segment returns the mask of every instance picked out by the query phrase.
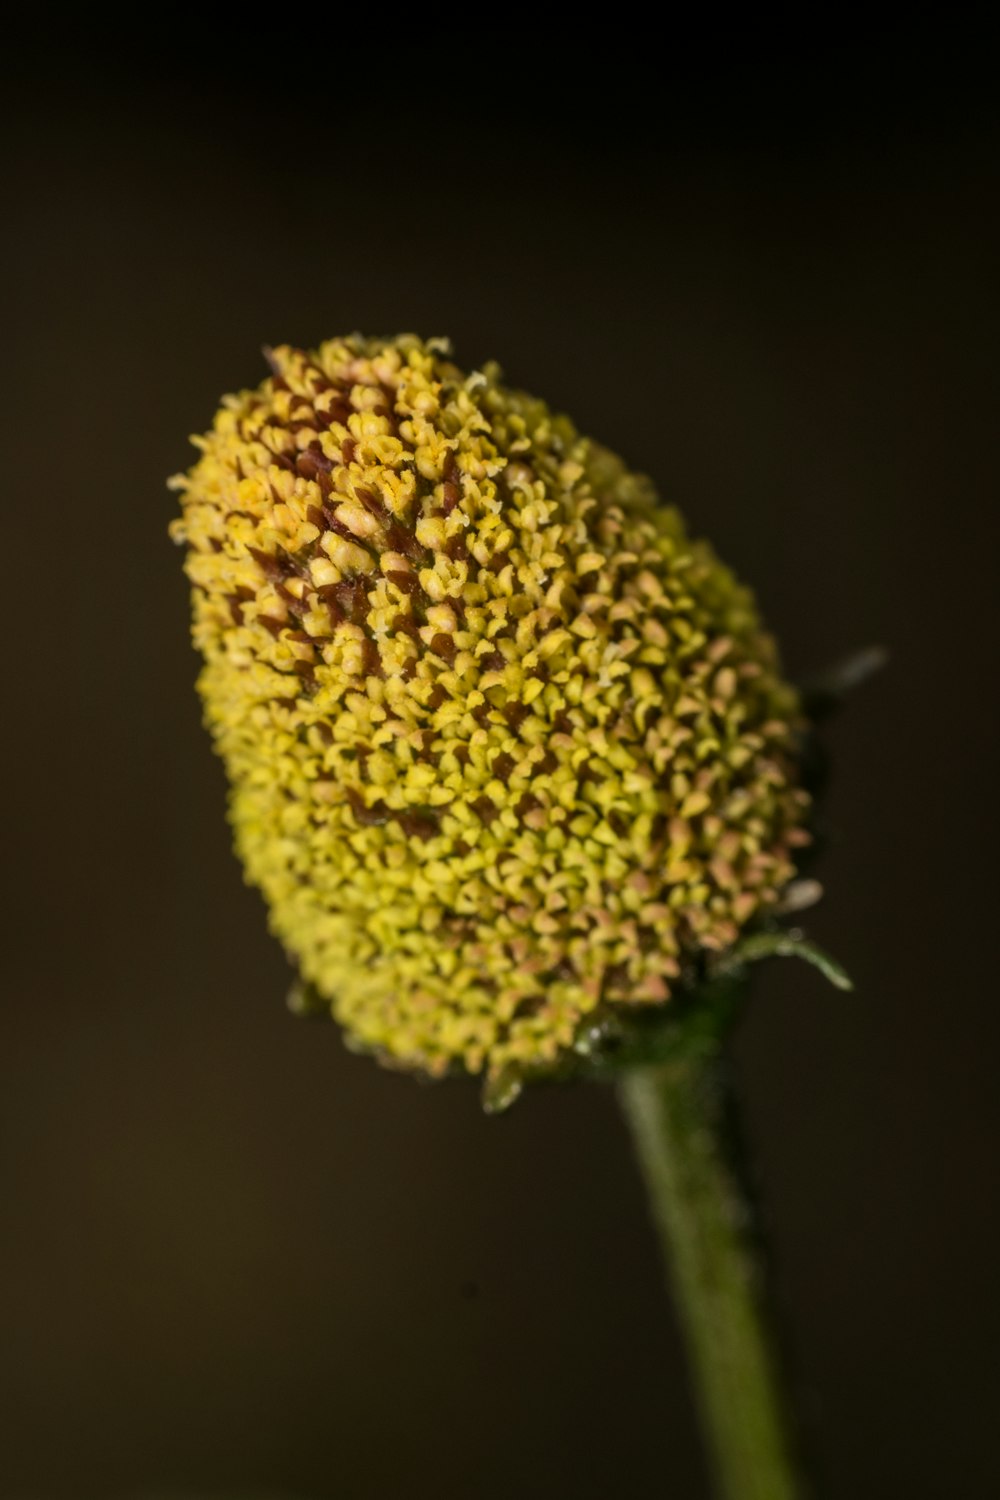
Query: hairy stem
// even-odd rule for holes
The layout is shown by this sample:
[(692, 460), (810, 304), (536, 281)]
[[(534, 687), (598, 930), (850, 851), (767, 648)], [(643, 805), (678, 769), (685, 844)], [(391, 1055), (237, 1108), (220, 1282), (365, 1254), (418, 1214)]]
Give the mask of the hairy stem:
[(762, 1309), (757, 1259), (750, 1235), (748, 1207), (723, 1142), (721, 1088), (716, 1060), (691, 1052), (626, 1074), (620, 1085), (621, 1101), (633, 1132), (688, 1349), (703, 1429), (719, 1500), (803, 1500), (805, 1492), (795, 1464), (771, 1344)]

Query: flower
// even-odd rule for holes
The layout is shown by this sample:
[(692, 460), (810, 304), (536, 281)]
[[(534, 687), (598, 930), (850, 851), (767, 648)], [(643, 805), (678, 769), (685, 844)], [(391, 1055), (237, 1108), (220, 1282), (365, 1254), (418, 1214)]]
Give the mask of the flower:
[(492, 1079), (555, 1067), (601, 1017), (665, 1003), (689, 969), (732, 946), (747, 923), (774, 907), (791, 876), (808, 800), (796, 784), (797, 695), (783, 680), (749, 593), (642, 479), (539, 400), (506, 387), (493, 364), (467, 376), (452, 363), (447, 342), (350, 337), (305, 352), (284, 346), (268, 353), (272, 374), (256, 390), (226, 397), (191, 472), (176, 479), (183, 510), (171, 533), (186, 546), (206, 721), (229, 773), (236, 847), (288, 954), (355, 1043), (390, 1063), (436, 1076), (456, 1066)]

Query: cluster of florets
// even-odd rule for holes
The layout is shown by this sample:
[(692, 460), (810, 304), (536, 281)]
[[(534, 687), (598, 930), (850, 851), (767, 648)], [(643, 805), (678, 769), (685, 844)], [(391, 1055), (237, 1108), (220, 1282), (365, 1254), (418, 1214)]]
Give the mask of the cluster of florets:
[(663, 1004), (688, 966), (732, 946), (742, 927), (773, 905), (791, 876), (806, 800), (794, 781), (795, 702), (747, 591), (638, 476), (538, 400), (503, 387), (493, 366), (467, 376), (451, 364), (444, 342), (352, 337), (308, 353), (284, 347), (270, 353), (272, 374), (257, 390), (226, 399), (181, 490), (183, 511), (173, 535), (186, 543), (206, 718), (231, 779), (231, 816), (246, 873), (268, 900), (273, 928), (303, 975), (358, 1044), (395, 1063), (437, 1075), (456, 1063), (473, 1072), (530, 1071), (556, 1064), (595, 1020), (624, 1008)]

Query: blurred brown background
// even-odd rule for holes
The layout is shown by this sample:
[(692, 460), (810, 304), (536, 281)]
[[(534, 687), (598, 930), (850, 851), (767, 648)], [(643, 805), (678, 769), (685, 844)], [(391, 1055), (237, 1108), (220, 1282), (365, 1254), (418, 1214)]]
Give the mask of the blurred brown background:
[(600, 33), (544, 57), (500, 17), (488, 45), (450, 50), (441, 31), (417, 47), (374, 12), (328, 43), (293, 11), (210, 41), (203, 35), (26, 34), (9, 51), (4, 91), (3, 788), (4, 952), (0, 1040), (0, 1496), (47, 1496), (548, 1497), (707, 1495), (682, 1356), (626, 1136), (610, 1093), (579, 1088), (533, 1092), (502, 1121), (483, 1119), (472, 1086), (422, 1088), (347, 1054), (333, 1028), (294, 1022), (282, 1004), (290, 975), (229, 852), (221, 776), (200, 726), (180, 559), (164, 535), (174, 507), (163, 480), (191, 460), (185, 434), (206, 427), (221, 392), (262, 378), (261, 344), (351, 331), (449, 333), (467, 365), (489, 357), (647, 471), (755, 587), (795, 676), (873, 641), (892, 647), (892, 667), (835, 724), (826, 900), (808, 922), (858, 982), (844, 998), (802, 965), (775, 965), (762, 976), (735, 1048), (806, 1417), (830, 1500), (960, 1500), (1000, 1492), (1000, 1337), (995, 968), (998, 156), (988, 53), (934, 35), (814, 51), (780, 64), (769, 36), (654, 55), (649, 38), (611, 52)]

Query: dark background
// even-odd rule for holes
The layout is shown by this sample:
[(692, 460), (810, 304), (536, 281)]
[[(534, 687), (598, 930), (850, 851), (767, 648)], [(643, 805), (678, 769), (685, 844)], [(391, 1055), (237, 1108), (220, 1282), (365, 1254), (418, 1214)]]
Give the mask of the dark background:
[(1000, 1492), (1000, 1332), (995, 889), (998, 259), (995, 57), (973, 37), (828, 38), (787, 60), (772, 36), (610, 45), (611, 12), (574, 46), (540, 53), (530, 20), (468, 15), (493, 29), (463, 48), (370, 10), (327, 38), (291, 7), (210, 40), (190, 24), (146, 40), (43, 28), (10, 47), (4, 80), (3, 399), (3, 993), (0, 1014), (0, 1492), (5, 1500), (63, 1496), (528, 1497), (707, 1495), (683, 1359), (626, 1135), (611, 1094), (594, 1088), (536, 1090), (500, 1121), (483, 1118), (472, 1086), (421, 1087), (347, 1054), (334, 1028), (293, 1021), (282, 1004), (290, 975), (230, 854), (221, 775), (200, 725), (180, 558), (164, 534), (175, 505), (163, 480), (192, 460), (185, 436), (208, 425), (220, 393), (262, 378), (261, 344), (351, 331), (449, 333), (467, 366), (489, 357), (648, 472), (756, 589), (794, 677), (873, 641), (890, 646), (893, 662), (834, 725), (825, 901), (808, 923), (856, 977), (846, 998), (792, 962), (764, 973), (734, 1046), (738, 1085), (767, 1209), (803, 1407), (831, 1500), (960, 1500)]

